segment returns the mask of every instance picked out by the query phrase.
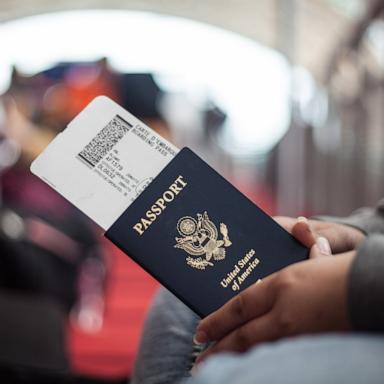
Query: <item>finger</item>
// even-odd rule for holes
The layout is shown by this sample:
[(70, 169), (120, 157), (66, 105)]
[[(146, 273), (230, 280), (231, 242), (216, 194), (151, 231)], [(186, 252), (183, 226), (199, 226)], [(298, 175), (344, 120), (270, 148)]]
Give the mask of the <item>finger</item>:
[(282, 216), (276, 216), (272, 218), (282, 227), (287, 231), (290, 233), (292, 232), (292, 229), (295, 224), (296, 224), (297, 220), (294, 218)]
[(365, 238), (365, 234), (360, 230), (346, 225), (340, 224), (330, 223), (314, 220), (312, 220), (310, 224), (313, 231), (318, 235), (327, 238), (331, 246), (332, 250), (334, 254), (338, 253), (342, 253), (351, 250), (355, 249)]
[(310, 227), (307, 219), (303, 217), (299, 217), (297, 220), (296, 224), (293, 226), (292, 231), (292, 235), (300, 242), (305, 246), (309, 248), (311, 248), (316, 242), (316, 238), (315, 234), (311, 229)]
[(343, 232), (344, 231), (339, 231), (335, 230), (335, 227), (331, 228), (327, 228), (316, 230), (316, 235), (327, 239), (329, 244), (332, 244), (332, 249), (334, 253), (339, 253), (344, 252), (344, 250), (345, 246), (348, 250), (349, 248), (349, 244), (348, 240)]
[(276, 275), (270, 275), (261, 282), (254, 284), (240, 293), (216, 311), (211, 314), (201, 321), (197, 327), (194, 339), (196, 343), (205, 343), (222, 339), (226, 335), (250, 320), (266, 313), (272, 307), (273, 299), (270, 287), (270, 282)]
[(268, 314), (251, 321), (237, 328), (213, 345), (199, 355), (195, 364), (199, 364), (210, 356), (217, 353), (224, 352), (243, 352), (247, 350), (251, 347), (261, 342), (270, 341), (276, 339), (279, 332), (270, 311)]
[(316, 242), (312, 248), (311, 249), (310, 254), (310, 258), (315, 258), (327, 256), (331, 256), (332, 254), (331, 248), (329, 242), (325, 237), (319, 236), (316, 240)]

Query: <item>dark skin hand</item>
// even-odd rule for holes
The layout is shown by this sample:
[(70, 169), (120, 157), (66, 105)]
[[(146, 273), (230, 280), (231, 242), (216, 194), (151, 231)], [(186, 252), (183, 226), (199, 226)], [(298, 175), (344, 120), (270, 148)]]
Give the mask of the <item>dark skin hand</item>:
[[(356, 254), (356, 250), (341, 253), (335, 257), (331, 255), (329, 244), (326, 239), (313, 232), (307, 221), (296, 221), (291, 228), (292, 234), (301, 242), (310, 246), (310, 259), (287, 267), (280, 271), (264, 279), (261, 283), (255, 284), (245, 290), (231, 300), (222, 307), (201, 321), (196, 330), (195, 341), (199, 343), (213, 342), (215, 343), (199, 356), (197, 364), (216, 353), (228, 351), (235, 352), (243, 352), (260, 343), (296, 335), (338, 331), (348, 331), (350, 327), (347, 308), (347, 292), (348, 276), (351, 264)], [(344, 248), (341, 243), (336, 243), (336, 249)]]

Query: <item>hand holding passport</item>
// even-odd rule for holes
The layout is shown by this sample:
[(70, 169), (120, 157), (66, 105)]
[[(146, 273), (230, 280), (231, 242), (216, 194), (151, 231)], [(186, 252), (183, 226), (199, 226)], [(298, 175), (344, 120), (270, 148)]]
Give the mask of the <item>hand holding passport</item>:
[(259, 280), (293, 263), (305, 260), (308, 256), (308, 250), (187, 147), (179, 150), (111, 100), (105, 97), (98, 97), (86, 107), (34, 162), (31, 167), (33, 172), (90, 217), (106, 231), (104, 235), (146, 270), (200, 316), (204, 317), (221, 307), (236, 295)]

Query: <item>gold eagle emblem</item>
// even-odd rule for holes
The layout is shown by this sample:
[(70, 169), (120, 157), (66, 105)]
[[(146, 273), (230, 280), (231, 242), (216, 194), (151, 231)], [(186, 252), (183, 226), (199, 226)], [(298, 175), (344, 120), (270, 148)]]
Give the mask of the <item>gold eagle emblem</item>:
[(232, 243), (229, 238), (228, 233), (228, 228), (224, 223), (220, 223), (220, 234), (222, 235), (222, 239), (218, 239), (219, 235), (216, 225), (210, 220), (206, 211), (202, 214), (197, 213), (197, 220), (190, 216), (181, 217), (177, 224), (177, 231), (183, 237), (175, 237), (176, 243), (173, 247), (182, 249), (189, 255), (186, 260), (188, 265), (194, 268), (200, 269), (204, 269), (208, 266), (213, 266), (213, 261), (223, 260), (225, 258), (226, 252), (225, 248), (230, 246)]

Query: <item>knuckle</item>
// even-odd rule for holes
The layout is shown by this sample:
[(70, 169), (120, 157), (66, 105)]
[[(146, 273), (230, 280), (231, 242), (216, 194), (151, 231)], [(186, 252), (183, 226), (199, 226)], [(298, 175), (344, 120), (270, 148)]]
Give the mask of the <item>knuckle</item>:
[(288, 267), (287, 269), (283, 269), (276, 277), (275, 282), (275, 288), (279, 291), (284, 291), (290, 288), (294, 285), (296, 278), (294, 271), (293, 273)]
[(352, 228), (347, 231), (346, 232), (346, 240), (349, 249), (353, 249), (357, 247), (363, 239), (364, 238), (362, 233), (360, 234), (358, 230)]
[(351, 233), (347, 232), (346, 234), (345, 232), (344, 238), (347, 250), (354, 249), (354, 248), (356, 245), (356, 241), (354, 237)]
[(241, 327), (237, 329), (236, 329), (234, 337), (235, 343), (236, 345), (236, 349), (240, 351), (245, 351), (249, 346), (251, 342), (251, 336), (245, 327)]
[(290, 335), (294, 333), (295, 324), (296, 324), (295, 320), (291, 313), (288, 311), (279, 311), (276, 316), (275, 319), (275, 325), (277, 333), (283, 335)]
[(245, 320), (247, 317), (247, 311), (246, 304), (244, 298), (245, 297), (241, 294), (239, 294), (235, 299), (233, 303), (233, 310), (234, 314), (238, 319)]

